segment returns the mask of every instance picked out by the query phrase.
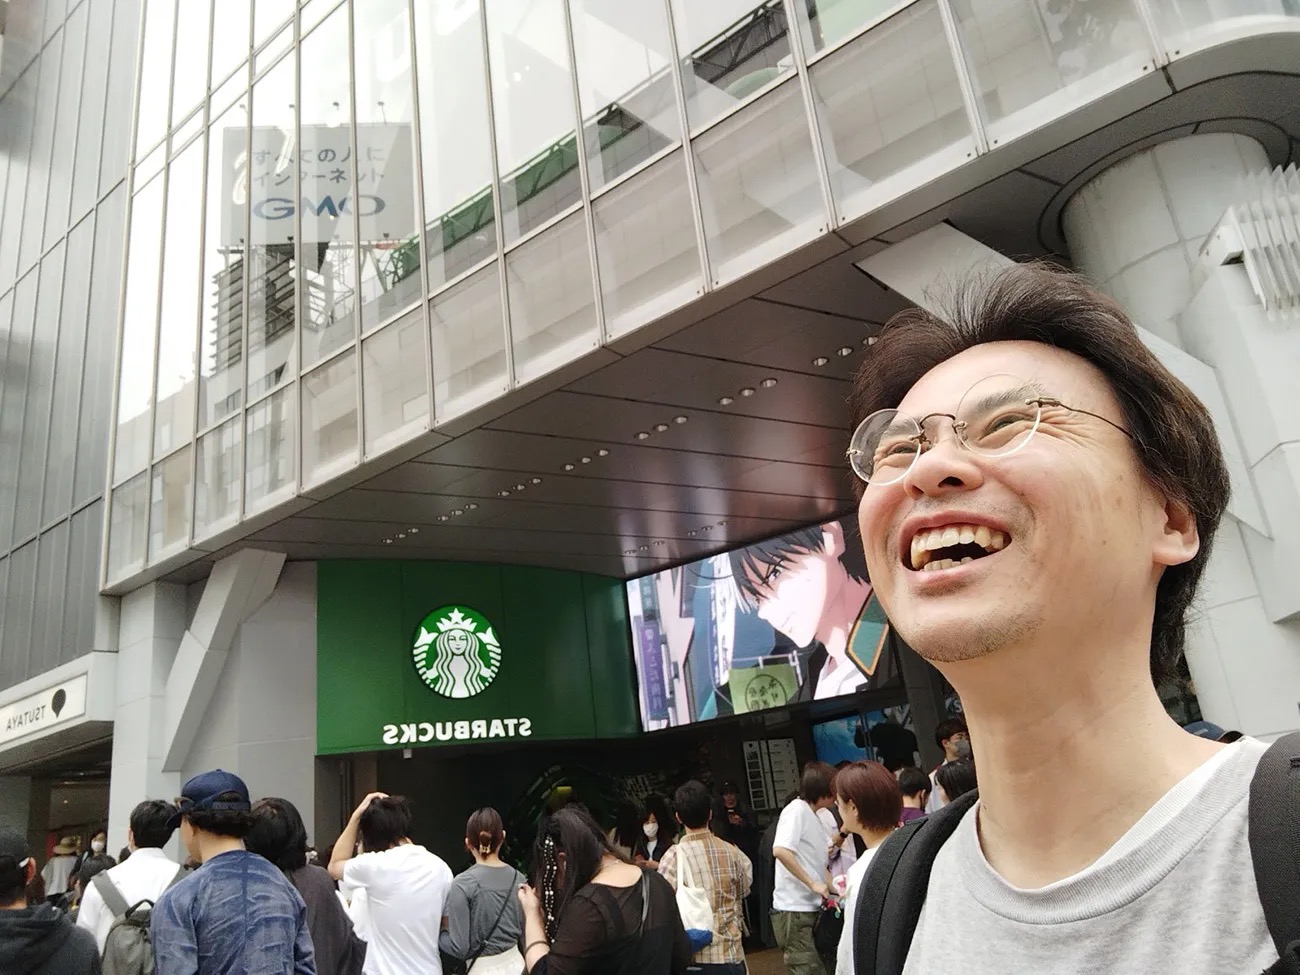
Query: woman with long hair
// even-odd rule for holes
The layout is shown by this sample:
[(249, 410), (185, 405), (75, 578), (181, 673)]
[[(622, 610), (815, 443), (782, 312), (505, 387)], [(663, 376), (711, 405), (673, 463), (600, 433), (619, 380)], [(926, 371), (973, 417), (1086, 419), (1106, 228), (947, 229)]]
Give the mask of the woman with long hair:
[(660, 875), (630, 863), (613, 848), (604, 832), (586, 811), (571, 805), (552, 815), (539, 829), (535, 852), (537, 867), (536, 886), (523, 886), (519, 893), (525, 920), (525, 971), (531, 975), (683, 975), (691, 961), (691, 947), (679, 915), (672, 889)]
[(465, 847), (475, 860), (474, 865), (456, 877), (447, 896), (439, 944), (441, 952), (466, 963), (469, 975), (520, 975), (524, 962), (517, 946), (523, 930), (523, 911), (515, 892), (524, 878), (516, 869), (500, 860), (500, 852), (506, 837), (502, 818), (494, 808), (482, 808), (473, 813), (466, 824)]
[(651, 794), (645, 797), (645, 808), (641, 818), (641, 834), (633, 851), (633, 859), (637, 864), (650, 870), (657, 870), (663, 854), (675, 841), (675, 820), (666, 799), (658, 794)]
[(902, 809), (902, 797), (896, 778), (880, 763), (873, 761), (859, 761), (851, 763), (838, 771), (834, 779), (837, 806), (842, 819), (842, 829), (859, 837), (865, 842), (866, 848), (848, 871), (843, 913), (844, 924), (837, 951), (835, 975), (854, 975), (853, 926), (858, 894), (868, 866), (875, 852), (899, 825)]
[(307, 863), (307, 834), (301, 817), (295, 806), (286, 799), (272, 797), (259, 800), (252, 805), (253, 827), (245, 839), (246, 849), (263, 857), (279, 868), (298, 891), (306, 904), (307, 923), (314, 947), (315, 968), (318, 975), (360, 975), (366, 957), (366, 943), (355, 935), (352, 922), (337, 895), (334, 881), (323, 867)]

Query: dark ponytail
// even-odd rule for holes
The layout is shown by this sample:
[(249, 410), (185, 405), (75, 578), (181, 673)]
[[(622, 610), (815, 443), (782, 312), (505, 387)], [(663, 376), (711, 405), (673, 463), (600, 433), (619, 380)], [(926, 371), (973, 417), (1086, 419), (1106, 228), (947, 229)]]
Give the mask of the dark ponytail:
[(504, 825), (500, 815), (494, 808), (486, 807), (476, 811), (468, 818), (466, 830), (466, 841), (470, 848), (483, 857), (498, 852), (504, 840)]

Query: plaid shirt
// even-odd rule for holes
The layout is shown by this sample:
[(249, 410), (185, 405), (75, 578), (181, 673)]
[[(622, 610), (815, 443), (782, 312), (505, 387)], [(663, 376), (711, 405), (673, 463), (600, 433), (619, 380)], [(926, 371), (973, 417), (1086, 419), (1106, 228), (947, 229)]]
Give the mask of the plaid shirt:
[(691, 879), (708, 889), (714, 917), (715, 934), (712, 943), (695, 954), (694, 961), (700, 964), (721, 964), (742, 962), (744, 958), (742, 943), (742, 902), (752, 886), (753, 867), (749, 858), (736, 847), (707, 830), (697, 833), (688, 833), (661, 857), (659, 872), (677, 890), (678, 857), (689, 857)]

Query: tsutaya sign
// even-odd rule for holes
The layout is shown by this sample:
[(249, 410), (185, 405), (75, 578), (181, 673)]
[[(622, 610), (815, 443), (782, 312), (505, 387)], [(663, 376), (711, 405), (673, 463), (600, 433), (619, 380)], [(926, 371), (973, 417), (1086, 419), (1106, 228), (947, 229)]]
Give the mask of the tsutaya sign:
[(360, 218), (360, 242), (364, 245), (400, 242), (412, 236), (417, 228), (410, 124), (358, 124), (355, 152), (348, 126), (302, 126), (300, 145), (294, 142), (293, 132), (270, 126), (253, 127), (251, 151), (246, 151), (244, 127), (227, 128), (223, 133), (221, 240), (224, 247), (243, 249), (247, 240), (256, 246), (291, 245), (295, 238), (295, 215), (301, 215), (303, 241), (313, 244), (337, 241), (345, 245), (356, 240), (351, 218), (354, 213)]
[(318, 653), (317, 672), (318, 706), (317, 751), (322, 754), (379, 749), (527, 740), (567, 740), (631, 736), (639, 732), (625, 597), (619, 579), (537, 568), (474, 563), (321, 561), (317, 573)]
[(88, 679), (85, 673), (18, 700), (0, 707), (0, 746), (77, 719), (86, 713)]

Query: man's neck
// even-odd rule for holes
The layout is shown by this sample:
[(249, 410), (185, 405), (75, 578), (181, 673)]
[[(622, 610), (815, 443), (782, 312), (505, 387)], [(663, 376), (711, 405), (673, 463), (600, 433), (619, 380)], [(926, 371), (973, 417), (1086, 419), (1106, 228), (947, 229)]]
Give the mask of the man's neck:
[(911, 796), (903, 795), (903, 804), (904, 808), (910, 808), (919, 809), (923, 807), (920, 796)]
[(17, 911), (26, 909), (28, 906), (27, 902), (24, 898), (9, 904), (0, 904), (0, 911)]
[(706, 824), (705, 826), (698, 828), (685, 827), (685, 835), (690, 836), (698, 836), (711, 834), (711, 828)]
[(226, 853), (245, 850), (245, 845), (242, 839), (208, 833), (203, 833), (198, 836), (199, 860), (203, 864), (215, 857)]
[(828, 601), (815, 637), (825, 648), (829, 656), (828, 664), (837, 664), (846, 657), (850, 633), (858, 621), (863, 607), (870, 595), (870, 586), (867, 582), (854, 579), (845, 573), (843, 583)]
[(1148, 676), (1145, 653), (1116, 653), (1113, 648), (1075, 646), (1066, 659), (1038, 648), (1020, 647), (998, 651), (998, 655), (944, 666), (961, 697), (975, 748), (980, 792), (979, 833), (988, 863), (1008, 882), (1020, 888), (1038, 888), (1077, 873), (1100, 857), (1166, 792), (1224, 746), (1185, 733), (1168, 717)]

